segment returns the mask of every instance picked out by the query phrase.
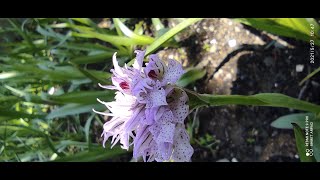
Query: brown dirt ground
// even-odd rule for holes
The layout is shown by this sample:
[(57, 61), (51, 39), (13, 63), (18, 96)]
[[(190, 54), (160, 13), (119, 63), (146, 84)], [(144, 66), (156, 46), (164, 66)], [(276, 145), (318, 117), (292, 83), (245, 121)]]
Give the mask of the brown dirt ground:
[[(206, 68), (208, 76), (187, 87), (200, 93), (219, 94), (232, 94), (249, 95), (266, 92), (281, 93), (297, 98), (301, 95), (300, 99), (320, 104), (320, 79), (318, 75), (307, 83), (305, 91), (301, 92), (302, 88), (298, 84), (304, 77), (319, 66), (319, 48), (316, 49), (316, 64), (310, 65), (309, 60), (309, 43), (285, 38), (280, 38), (267, 33), (258, 31), (229, 19), (205, 19), (193, 26), (176, 38), (182, 42), (182, 47), (177, 49), (170, 48), (160, 51), (160, 55), (164, 58), (173, 58), (181, 61), (187, 67), (194, 65), (199, 68)], [(190, 117), (196, 117), (199, 121), (198, 133), (193, 136), (197, 139), (207, 134), (215, 138), (215, 144), (211, 149), (203, 145), (193, 144), (195, 151), (192, 161), (229, 161), (233, 160), (240, 161), (298, 161), (293, 131), (289, 130), (276, 129), (270, 126), (271, 122), (281, 116), (299, 111), (282, 108), (243, 106), (223, 106), (219, 107), (201, 108), (197, 113), (193, 112)], [(254, 46), (255, 50), (244, 50), (232, 56), (229, 61), (212, 76), (213, 73), (226, 56), (238, 49), (241, 45)], [(177, 24), (179, 20), (175, 19), (168, 19), (169, 27)], [(297, 72), (295, 66), (303, 64), (303, 72)], [(266, 48), (269, 43), (270, 47)], [(270, 43), (274, 40), (274, 44)]]

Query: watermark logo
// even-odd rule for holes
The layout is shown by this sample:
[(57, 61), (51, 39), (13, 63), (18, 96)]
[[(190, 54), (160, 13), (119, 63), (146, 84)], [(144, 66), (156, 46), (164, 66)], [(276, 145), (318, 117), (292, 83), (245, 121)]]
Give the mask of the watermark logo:
[(305, 119), (305, 142), (306, 152), (306, 156), (313, 156), (313, 122), (311, 121), (309, 121), (309, 116), (306, 116)]

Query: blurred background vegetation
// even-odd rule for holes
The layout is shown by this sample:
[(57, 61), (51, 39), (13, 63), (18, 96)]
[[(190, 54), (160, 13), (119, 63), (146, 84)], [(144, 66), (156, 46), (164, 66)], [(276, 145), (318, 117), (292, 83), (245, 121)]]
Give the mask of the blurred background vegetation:
[[(121, 65), (125, 63), (132, 63), (135, 49), (146, 49), (149, 54), (168, 47), (173, 48), (181, 46), (181, 42), (176, 35), (192, 24), (197, 23), (201, 19), (176, 19), (179, 23), (173, 27), (169, 27), (167, 20), (155, 18), (150, 19), (110, 18), (91, 19), (81, 18), (54, 18), (36, 19), (0, 19), (0, 157), (0, 161), (121, 161), (121, 157), (130, 157), (129, 153), (116, 146), (111, 150), (108, 144), (106, 149), (102, 148), (100, 135), (102, 131), (102, 126), (105, 121), (102, 117), (92, 112), (92, 108), (103, 112), (105, 107), (97, 102), (96, 98), (106, 101), (112, 101), (114, 97), (114, 92), (101, 89), (97, 83), (110, 84), (112, 63), (111, 59), (114, 52), (118, 52), (118, 59)], [(315, 25), (315, 32), (319, 32), (318, 23), (313, 19), (241, 19), (234, 19), (234, 20), (274, 34), (309, 41), (309, 25), (312, 21)], [(204, 77), (206, 73), (204, 69), (194, 69), (191, 64), (183, 78), (178, 82), (182, 86), (186, 86)], [(213, 151), (219, 141), (207, 134), (202, 137), (192, 139), (192, 143), (200, 145)], [(191, 136), (197, 124), (194, 120), (188, 125)], [(315, 33), (315, 44), (320, 45), (319, 34)]]

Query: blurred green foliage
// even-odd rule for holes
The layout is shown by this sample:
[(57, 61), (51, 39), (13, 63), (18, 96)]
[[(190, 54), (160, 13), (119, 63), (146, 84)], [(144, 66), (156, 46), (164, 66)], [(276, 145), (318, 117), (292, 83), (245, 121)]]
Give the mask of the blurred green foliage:
[(305, 41), (309, 43), (311, 39), (312, 40), (313, 40), (316, 45), (320, 46), (320, 27), (318, 23), (315, 19), (311, 18), (237, 18), (236, 21), (240, 22), (258, 29), (263, 30), (270, 33), (281, 36), (293, 38)]
[[(93, 108), (100, 111), (105, 111), (105, 107), (97, 102), (97, 98), (106, 101), (112, 101), (114, 97), (114, 91), (102, 90), (97, 84), (110, 84), (110, 70), (112, 66), (111, 59), (114, 52), (118, 52), (118, 57), (121, 65), (133, 58), (135, 49), (145, 49), (145, 45), (150, 45), (152, 52), (162, 47), (177, 46), (178, 42), (171, 38), (187, 27), (201, 19), (187, 19), (172, 29), (166, 28), (158, 18), (151, 19), (151, 31), (147, 26), (146, 20), (126, 19), (118, 19), (56, 18), (38, 18), (34, 19), (0, 19), (0, 32), (1, 36), (0, 43), (0, 161), (96, 161), (107, 160), (113, 157), (126, 153), (117, 146), (111, 150), (109, 143), (106, 149), (102, 148), (100, 135), (104, 121), (102, 117), (92, 112)], [(184, 85), (189, 84), (190, 80), (184, 80)]]

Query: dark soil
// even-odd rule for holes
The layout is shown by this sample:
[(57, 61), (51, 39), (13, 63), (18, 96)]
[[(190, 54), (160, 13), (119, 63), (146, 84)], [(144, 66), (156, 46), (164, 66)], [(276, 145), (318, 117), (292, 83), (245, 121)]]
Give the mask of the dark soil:
[[(280, 37), (245, 26), (230, 19), (204, 19), (174, 38), (183, 46), (179, 48), (165, 48), (159, 52), (160, 57), (165, 60), (171, 58), (181, 61), (185, 68), (192, 67), (207, 69), (207, 75), (202, 79), (186, 87), (199, 93), (218, 94), (226, 94), (251, 95), (259, 93), (280, 93), (314, 103), (320, 104), (320, 78), (318, 74), (301, 86), (298, 85), (300, 81), (320, 65), (320, 47), (315, 48), (315, 64), (309, 64), (309, 43), (288, 38)], [(217, 107), (201, 108), (189, 115), (189, 124), (196, 124), (196, 128), (192, 137), (192, 145), (195, 151), (191, 161), (245, 162), (251, 161), (274, 162), (299, 162), (293, 131), (273, 128), (270, 124), (276, 119), (284, 115), (300, 112), (292, 109), (267, 107), (229, 105)], [(170, 27), (177, 25), (183, 19), (162, 19)], [(130, 161), (132, 154), (128, 153), (118, 158), (109, 161)], [(203, 139), (209, 136), (210, 140), (204, 141)], [(298, 69), (296, 67), (303, 67), (302, 71)]]
[[(309, 64), (309, 50), (310, 46), (308, 43), (286, 38), (279, 37), (244, 26), (229, 19), (206, 19), (195, 25), (188, 31), (178, 37), (184, 46), (178, 49), (166, 49), (160, 52), (163, 58), (171, 57), (181, 61), (186, 67), (194, 65), (200, 68), (206, 68), (208, 73), (206, 77), (192, 85), (188, 87), (201, 93), (216, 94), (232, 94), (249, 95), (266, 92), (271, 93), (280, 93), (314, 103), (320, 104), (320, 76), (316, 76), (300, 87), (298, 83), (320, 65), (319, 56), (320, 49), (316, 47), (315, 64)], [(294, 136), (292, 130), (277, 129), (270, 126), (271, 122), (283, 115), (300, 112), (284, 108), (241, 106), (222, 106), (220, 107), (202, 108), (196, 113), (191, 114), (200, 120), (199, 129), (193, 138), (198, 139), (208, 134), (215, 139), (214, 149), (194, 142), (193, 146), (195, 150), (192, 161), (274, 161), (278, 162), (287, 161), (299, 161), (296, 149)], [(213, 76), (215, 70), (229, 54), (230, 58)], [(295, 69), (304, 66), (302, 71)], [(169, 20), (169, 25), (176, 22)]]

